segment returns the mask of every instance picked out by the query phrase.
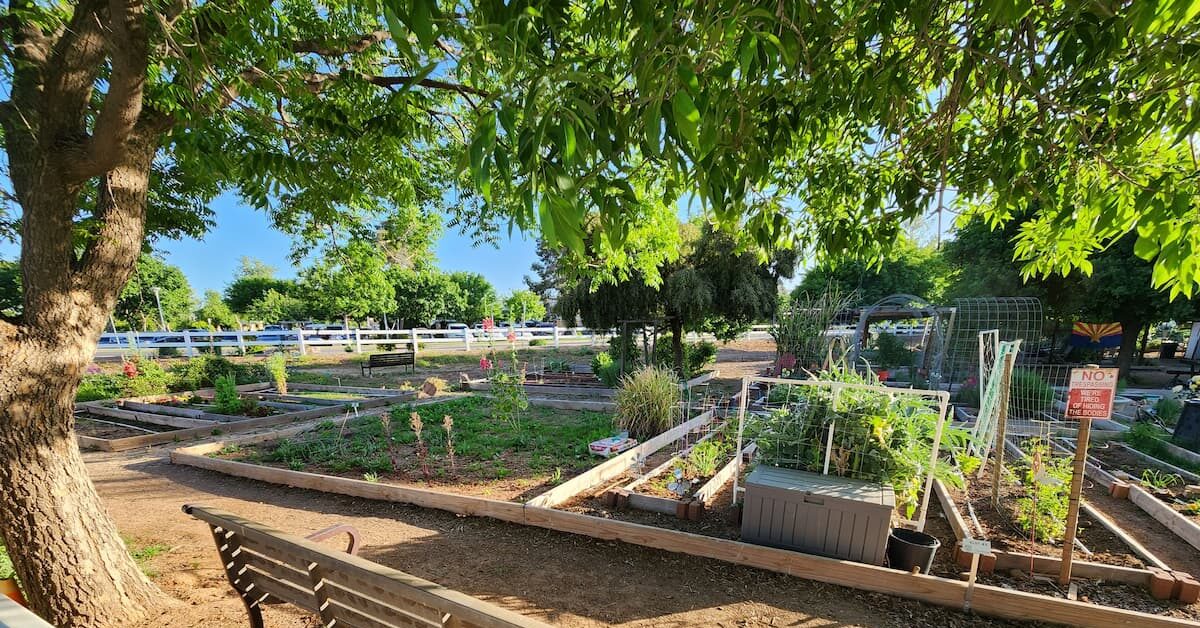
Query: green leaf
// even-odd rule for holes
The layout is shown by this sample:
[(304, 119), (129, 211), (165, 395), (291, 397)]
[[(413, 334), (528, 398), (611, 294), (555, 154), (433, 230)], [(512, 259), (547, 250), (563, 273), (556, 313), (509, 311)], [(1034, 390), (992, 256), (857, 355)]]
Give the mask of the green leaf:
[(435, 0), (413, 0), (408, 22), (410, 28), (422, 46), (428, 48), (437, 40), (437, 34), (433, 20), (436, 10)]
[(672, 99), (673, 120), (677, 129), (682, 136), (691, 146), (693, 154), (700, 150), (699, 130), (700, 113), (691, 97), (683, 90), (676, 92)]
[(642, 122), (644, 130), (645, 140), (647, 151), (652, 155), (657, 156), (661, 155), (662, 135), (662, 119), (660, 105), (659, 101), (652, 101), (645, 106), (642, 113)]

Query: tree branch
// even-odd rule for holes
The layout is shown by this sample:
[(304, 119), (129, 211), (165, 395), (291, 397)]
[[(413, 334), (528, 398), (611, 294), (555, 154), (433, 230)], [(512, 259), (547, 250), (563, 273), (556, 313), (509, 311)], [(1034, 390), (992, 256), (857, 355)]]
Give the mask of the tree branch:
[(108, 82), (109, 88), (95, 123), (92, 136), (86, 141), (82, 158), (69, 161), (67, 171), (69, 176), (79, 181), (102, 174), (120, 162), (125, 145), (138, 121), (141, 111), (148, 61), (148, 45), (143, 0), (109, 0), (110, 25), (108, 43), (112, 67)]
[(361, 52), (378, 43), (391, 39), (391, 33), (386, 30), (376, 30), (344, 42), (338, 45), (331, 45), (324, 41), (316, 40), (297, 40), (291, 44), (292, 51), (301, 54), (308, 53), (324, 56), (338, 56)]
[(419, 78), (412, 76), (383, 76), (359, 74), (344, 72), (342, 73), (311, 73), (305, 76), (305, 81), (310, 91), (316, 93), (324, 90), (330, 82), (352, 75), (372, 84), (383, 87), (389, 87), (415, 85), (427, 88), (486, 97), (490, 96), (489, 92), (469, 86), (430, 78)]

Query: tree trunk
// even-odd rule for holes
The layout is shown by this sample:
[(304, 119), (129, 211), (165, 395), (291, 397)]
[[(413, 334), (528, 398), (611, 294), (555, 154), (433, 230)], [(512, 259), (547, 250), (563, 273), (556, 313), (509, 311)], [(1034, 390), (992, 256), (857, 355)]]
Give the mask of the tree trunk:
[(51, 345), (38, 338), (5, 338), (0, 363), (0, 433), (0, 528), (30, 606), (54, 626), (118, 627), (132, 624), (163, 598), (161, 592), (144, 576), (133, 560), (99, 499), (77, 447), (73, 426), (74, 396), (82, 370), (91, 354), (80, 345)]
[(1143, 325), (1142, 321), (1121, 321), (1122, 329), (1122, 338), (1117, 360), (1117, 364), (1120, 377), (1128, 377), (1130, 372), (1137, 349), (1138, 336)]
[(672, 351), (674, 366), (677, 373), (682, 377), (688, 377), (684, 370), (684, 342), (682, 322), (679, 317), (672, 317), (669, 322), (672, 334)]

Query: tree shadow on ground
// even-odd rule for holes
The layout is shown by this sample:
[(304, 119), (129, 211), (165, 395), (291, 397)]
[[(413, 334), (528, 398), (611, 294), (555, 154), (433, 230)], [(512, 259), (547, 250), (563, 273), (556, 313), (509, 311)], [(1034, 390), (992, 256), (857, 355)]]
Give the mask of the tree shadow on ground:
[[(167, 462), (165, 458), (143, 459), (128, 462), (128, 471), (158, 477), (180, 486), (178, 501), (210, 505), (239, 514), (289, 533), (302, 535), (326, 526), (330, 518), (359, 527), (365, 540), (362, 557), (553, 623), (635, 623), (658, 626), (733, 625), (786, 625), (793, 626), (894, 625), (987, 626), (1004, 624), (929, 605), (707, 559), (482, 518), (468, 517), (406, 505), (277, 486)], [(138, 490), (136, 481), (108, 479), (96, 482), (107, 497)], [(315, 513), (310, 519), (298, 515), (297, 511)]]

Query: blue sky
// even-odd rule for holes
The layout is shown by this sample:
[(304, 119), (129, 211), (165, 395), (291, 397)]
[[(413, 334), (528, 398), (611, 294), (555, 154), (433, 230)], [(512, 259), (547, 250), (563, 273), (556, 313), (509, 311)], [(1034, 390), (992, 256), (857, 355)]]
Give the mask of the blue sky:
[[(201, 240), (159, 241), (155, 248), (165, 256), (166, 260), (182, 269), (198, 297), (210, 289), (220, 291), (230, 282), (242, 256), (250, 256), (275, 267), (280, 277), (295, 277), (299, 269), (292, 264), (288, 257), (291, 245), (290, 238), (272, 228), (266, 215), (242, 205), (234, 194), (225, 194), (213, 201), (212, 208), (216, 215), (216, 226)], [(530, 272), (530, 265), (536, 258), (536, 240), (531, 236), (515, 232), (511, 239), (503, 229), (499, 249), (486, 245), (474, 248), (470, 239), (448, 228), (436, 246), (439, 267), (446, 271), (469, 271), (483, 274), (501, 295), (524, 287), (522, 277)], [(16, 251), (4, 250), (4, 257), (12, 259)]]

